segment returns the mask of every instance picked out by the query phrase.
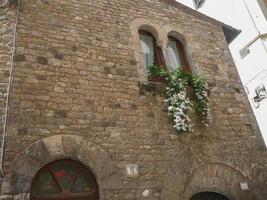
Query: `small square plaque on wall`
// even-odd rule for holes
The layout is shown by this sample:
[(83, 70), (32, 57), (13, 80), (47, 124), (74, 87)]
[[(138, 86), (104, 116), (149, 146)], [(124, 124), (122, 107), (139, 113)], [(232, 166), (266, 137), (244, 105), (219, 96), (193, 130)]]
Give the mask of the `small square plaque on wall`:
[(241, 190), (245, 191), (249, 190), (249, 187), (247, 182), (240, 182), (240, 186)]
[(136, 164), (127, 164), (126, 166), (126, 170), (127, 176), (131, 177), (136, 176), (138, 176), (139, 172), (138, 171), (138, 165)]

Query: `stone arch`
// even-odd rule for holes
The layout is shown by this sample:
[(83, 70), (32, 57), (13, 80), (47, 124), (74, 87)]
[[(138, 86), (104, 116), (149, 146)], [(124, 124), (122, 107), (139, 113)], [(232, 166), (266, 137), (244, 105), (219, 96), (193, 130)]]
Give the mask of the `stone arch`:
[(145, 30), (150, 32), (155, 38), (158, 46), (161, 48), (163, 47), (163, 41), (165, 32), (162, 31), (161, 26), (155, 23), (150, 20), (143, 18), (138, 18), (134, 20), (133, 20), (130, 25), (130, 33), (131, 31), (130, 43), (135, 55), (135, 59), (137, 64), (137, 68), (139, 77), (142, 81), (146, 81), (147, 79), (147, 73), (145, 65), (143, 60), (143, 56), (141, 50), (140, 42), (139, 39), (139, 35), (138, 31), (141, 30)]
[(24, 194), (29, 194), (31, 183), (36, 174), (44, 165), (53, 161), (61, 159), (66, 158), (78, 161), (90, 169), (96, 177), (99, 187), (100, 197), (101, 195), (101, 190), (117, 189), (121, 187), (121, 178), (118, 172), (117, 168), (112, 160), (106, 151), (102, 149), (99, 145), (87, 139), (78, 136), (66, 135), (59, 135), (55, 136), (52, 136), (38, 141), (30, 146), (24, 151), (13, 161), (12, 165), (12, 184), (11, 193)]
[(176, 38), (178, 40), (186, 47), (187, 47), (189, 41), (188, 40), (187, 34), (185, 29), (179, 26), (174, 26), (171, 24), (166, 24), (161, 28), (163, 29), (165, 33), (164, 32), (165, 38), (163, 40), (163, 48), (166, 48), (167, 46), (168, 40), (168, 36), (172, 36)]
[(175, 30), (172, 30), (168, 32), (167, 35), (167, 36), (171, 36), (175, 38), (182, 43), (185, 48), (187, 46), (187, 42), (183, 34), (180, 33)]
[(145, 24), (143, 24), (139, 26), (138, 31), (140, 30), (144, 30), (150, 32), (154, 37), (155, 38), (158, 45), (161, 46), (160, 38), (159, 37), (159, 33), (155, 27), (151, 25)]
[(161, 26), (147, 19), (143, 18), (138, 18), (134, 20), (133, 20), (130, 25), (130, 30), (133, 36), (135, 36), (135, 39), (136, 37), (139, 44), (139, 36), (138, 32), (140, 29), (149, 31), (155, 38), (157, 40), (157, 44), (160, 46), (162, 42), (163, 36), (161, 29)]
[[(179, 169), (180, 168), (170, 170), (167, 174), (164, 181), (162, 195), (162, 200), (172, 199), (181, 200), (189, 200), (194, 195), (201, 192), (213, 192), (217, 193), (222, 194), (232, 200), (246, 199), (249, 200), (255, 200), (257, 199), (254, 193), (254, 186), (252, 182), (239, 171), (232, 167), (225, 164), (219, 163), (213, 163), (205, 165), (194, 167), (196, 164), (193, 159), (192, 166), (193, 170), (187, 170), (187, 171)], [(240, 182), (247, 182), (249, 186), (249, 191), (241, 191), (240, 186)], [(187, 175), (181, 175), (181, 173), (187, 173)]]
[[(234, 168), (222, 163), (211, 163), (213, 164), (204, 165), (197, 168), (193, 170), (191, 174), (186, 183), (185, 198), (189, 200), (194, 194), (207, 191), (212, 192), (216, 192), (222, 194), (232, 200), (244, 199), (251, 200), (255, 200), (254, 189), (252, 182), (239, 171)], [(240, 182), (247, 182), (249, 186), (249, 191), (241, 191), (240, 186)]]

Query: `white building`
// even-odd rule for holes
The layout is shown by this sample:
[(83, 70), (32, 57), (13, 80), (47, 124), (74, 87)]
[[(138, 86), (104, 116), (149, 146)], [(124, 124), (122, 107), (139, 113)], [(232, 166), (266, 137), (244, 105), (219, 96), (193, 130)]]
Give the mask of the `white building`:
[(241, 79), (246, 91), (254, 112), (266, 144), (267, 144), (267, 0), (225, 0), (221, 1), (207, 0), (176, 0), (179, 2), (194, 9), (216, 19), (243, 31), (241, 33), (229, 46), (237, 67)]

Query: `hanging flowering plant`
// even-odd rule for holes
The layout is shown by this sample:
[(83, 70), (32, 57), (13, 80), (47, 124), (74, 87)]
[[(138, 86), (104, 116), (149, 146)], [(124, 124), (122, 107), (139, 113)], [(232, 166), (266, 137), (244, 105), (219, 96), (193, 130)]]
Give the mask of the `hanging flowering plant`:
[[(187, 73), (183, 69), (178, 69), (172, 72), (168, 72), (166, 69), (163, 73), (164, 69), (153, 65), (153, 70), (156, 71), (155, 68), (160, 68), (161, 73), (154, 74), (157, 76), (165, 77), (166, 83), (166, 98), (165, 100), (168, 104), (168, 114), (169, 118), (173, 121), (173, 126), (178, 133), (185, 132), (193, 132), (193, 125), (191, 120), (189, 114), (193, 107), (193, 104), (187, 96), (187, 89), (186, 91), (187, 86), (191, 86), (193, 90), (196, 101), (195, 109), (198, 116), (199, 121), (202, 126), (207, 126), (212, 122), (210, 104), (208, 96), (208, 92), (207, 84), (204, 79), (198, 76)], [(153, 71), (149, 71), (150, 75), (154, 75)]]
[(208, 96), (208, 86), (205, 80), (198, 76), (192, 75), (190, 77), (190, 82), (191, 82), (194, 93), (196, 100), (196, 109), (195, 109), (197, 113), (201, 124), (205, 126), (210, 126), (208, 125), (212, 122), (211, 109), (211, 105)]
[(187, 96), (187, 92), (185, 86), (188, 84), (186, 79), (186, 75), (183, 71), (179, 70), (177, 70), (173, 72), (168, 74), (165, 78), (167, 82), (166, 93), (166, 100), (165, 100), (168, 104), (168, 114), (169, 118), (173, 121), (173, 126), (179, 133), (189, 131), (190, 133), (193, 129), (192, 130), (193, 125), (189, 117), (189, 114), (192, 109), (192, 105), (193, 106), (191, 102)]

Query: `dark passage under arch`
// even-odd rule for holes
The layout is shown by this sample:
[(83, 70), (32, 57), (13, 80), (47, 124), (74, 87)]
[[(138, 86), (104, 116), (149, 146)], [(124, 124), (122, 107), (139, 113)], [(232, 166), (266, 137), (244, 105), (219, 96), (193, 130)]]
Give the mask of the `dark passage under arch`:
[(201, 192), (194, 195), (194, 196), (189, 199), (191, 200), (230, 200), (230, 199), (223, 195), (218, 193), (212, 192)]

